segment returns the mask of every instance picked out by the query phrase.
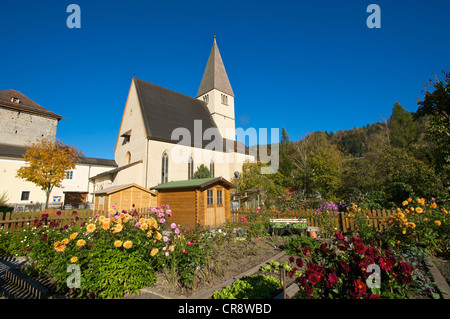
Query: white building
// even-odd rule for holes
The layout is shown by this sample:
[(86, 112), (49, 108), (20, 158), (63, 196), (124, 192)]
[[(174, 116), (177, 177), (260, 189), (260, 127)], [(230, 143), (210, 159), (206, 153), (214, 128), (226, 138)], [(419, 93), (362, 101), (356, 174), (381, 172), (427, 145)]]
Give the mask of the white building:
[[(44, 108), (21, 93), (14, 90), (0, 91), (0, 197), (4, 192), (8, 199), (8, 204), (15, 207), (17, 211), (40, 210), (46, 199), (45, 192), (32, 183), (16, 177), (17, 170), (26, 164), (22, 156), (26, 151), (25, 145), (30, 141), (47, 137), (56, 138), (57, 123), (62, 117)], [(49, 199), (49, 204), (54, 207), (60, 207), (64, 204), (77, 208), (82, 205), (93, 201), (93, 195), (89, 195), (93, 190), (93, 186), (90, 182), (89, 178), (117, 166), (113, 160), (83, 157), (74, 170), (68, 171), (61, 188), (54, 188)]]
[(193, 174), (202, 163), (209, 168), (214, 178), (221, 176), (230, 181), (233, 177), (235, 171), (241, 172), (243, 162), (255, 160), (243, 143), (238, 143), (235, 139), (235, 120), (234, 95), (215, 38), (196, 98), (185, 95), (136, 78), (132, 80), (124, 110), (115, 148), (115, 158), (118, 168), (100, 174), (91, 179), (96, 184), (95, 189), (100, 190), (108, 187), (135, 183), (147, 189), (166, 182), (191, 179)]

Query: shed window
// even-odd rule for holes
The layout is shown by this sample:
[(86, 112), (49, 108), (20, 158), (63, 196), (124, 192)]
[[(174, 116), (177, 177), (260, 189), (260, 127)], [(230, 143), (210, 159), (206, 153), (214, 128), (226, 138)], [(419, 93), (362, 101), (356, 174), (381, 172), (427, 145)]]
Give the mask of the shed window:
[(163, 184), (168, 182), (168, 156), (166, 152), (164, 152), (162, 158), (161, 176), (161, 183)]
[(218, 205), (222, 205), (223, 204), (222, 195), (222, 190), (217, 190), (217, 203)]
[(207, 204), (209, 205), (213, 205), (213, 190), (207, 190)]

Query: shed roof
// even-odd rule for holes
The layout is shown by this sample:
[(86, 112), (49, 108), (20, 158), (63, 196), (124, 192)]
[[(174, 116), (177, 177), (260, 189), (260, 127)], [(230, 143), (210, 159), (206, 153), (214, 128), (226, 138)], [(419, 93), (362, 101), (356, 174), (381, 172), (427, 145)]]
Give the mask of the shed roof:
[(145, 188), (136, 184), (132, 183), (133, 184), (119, 185), (118, 185), (106, 188), (101, 190), (95, 191), (91, 194), (107, 194), (107, 195), (118, 192), (131, 187), (135, 187), (141, 190), (156, 196), (156, 194), (154, 191)]
[(231, 188), (235, 187), (233, 184), (222, 177), (213, 177), (215, 178), (210, 178), (194, 179), (188, 180), (174, 181), (163, 184), (158, 185), (151, 188), (159, 191), (164, 190), (182, 189), (195, 188), (205, 189), (217, 183), (221, 183)]

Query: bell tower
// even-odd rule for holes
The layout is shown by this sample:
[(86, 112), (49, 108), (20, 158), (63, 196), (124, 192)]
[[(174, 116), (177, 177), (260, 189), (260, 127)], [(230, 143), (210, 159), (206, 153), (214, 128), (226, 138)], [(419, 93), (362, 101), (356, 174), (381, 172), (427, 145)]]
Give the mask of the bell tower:
[(235, 140), (235, 123), (234, 100), (234, 94), (224, 66), (216, 41), (216, 36), (214, 36), (214, 42), (210, 53), (199, 89), (197, 93), (197, 99), (204, 101), (207, 105), (212, 116), (223, 138)]

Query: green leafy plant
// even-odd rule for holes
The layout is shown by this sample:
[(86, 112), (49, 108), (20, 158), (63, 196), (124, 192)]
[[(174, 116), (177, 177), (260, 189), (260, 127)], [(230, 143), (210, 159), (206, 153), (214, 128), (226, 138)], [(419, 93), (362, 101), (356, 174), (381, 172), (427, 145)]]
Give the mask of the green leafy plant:
[(280, 281), (274, 277), (270, 276), (263, 275), (263, 276), (254, 275), (252, 276), (248, 276), (241, 279), (236, 280), (233, 284), (224, 288), (213, 293), (213, 299), (265, 299), (270, 297), (281, 285)]

